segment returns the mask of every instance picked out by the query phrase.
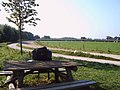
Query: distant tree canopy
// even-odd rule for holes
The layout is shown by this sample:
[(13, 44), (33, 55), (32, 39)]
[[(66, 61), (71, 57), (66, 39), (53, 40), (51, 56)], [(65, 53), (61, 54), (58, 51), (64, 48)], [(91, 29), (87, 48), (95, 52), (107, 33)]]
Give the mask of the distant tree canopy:
[(115, 36), (115, 37), (108, 36), (107, 35), (106, 40), (111, 41), (120, 41), (120, 37)]
[(51, 39), (50, 36), (46, 36), (46, 34), (43, 38), (42, 36), (42, 39)]
[(37, 35), (35, 35), (34, 37), (35, 39), (39, 39), (41, 38)]
[[(7, 25), (0, 25), (0, 43), (3, 42), (17, 42), (19, 39), (19, 31), (12, 27)], [(24, 40), (33, 40), (34, 39), (34, 35), (32, 33), (28, 32), (22, 32), (23, 41)]]

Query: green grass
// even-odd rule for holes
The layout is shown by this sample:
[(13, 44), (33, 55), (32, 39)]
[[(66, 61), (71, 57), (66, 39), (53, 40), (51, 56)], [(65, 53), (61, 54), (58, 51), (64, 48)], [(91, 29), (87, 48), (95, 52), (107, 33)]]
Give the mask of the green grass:
[(0, 70), (3, 69), (2, 66), (3, 61), (14, 60), (18, 60), (16, 61), (21, 60), (27, 60), (31, 58), (29, 54), (30, 53), (23, 52), (23, 56), (21, 56), (20, 51), (12, 49), (7, 47), (7, 43), (1, 43), (0, 46)]
[(68, 49), (79, 50), (93, 52), (105, 53), (114, 54), (119, 54), (120, 56), (120, 43), (118, 42), (119, 43), (111, 42), (89, 42), (75, 41), (37, 41), (38, 44), (45, 46), (53, 47), (60, 48)]
[[(22, 48), (29, 49), (33, 50), (35, 48), (29, 47), (22, 45)], [(20, 47), (20, 44), (15, 45), (19, 47)]]
[[(103, 64), (90, 62), (80, 61), (76, 60), (72, 60), (72, 61), (76, 61), (77, 63), (85, 65), (86, 66), (79, 66), (77, 72), (73, 72), (73, 77), (77, 80), (84, 80), (82, 79), (95, 80), (97, 82), (98, 86), (97, 85), (95, 86), (96, 90), (119, 90), (120, 88), (120, 67), (112, 65), (107, 64)], [(25, 51), (23, 56), (20, 55), (20, 51), (11, 49), (6, 46), (6, 44), (0, 44), (0, 69), (3, 70), (3, 65), (2, 67), (3, 61), (10, 60), (26, 60), (31, 59), (31, 56), (30, 58), (29, 53), (26, 52)], [(25, 86), (36, 86), (40, 84), (44, 84), (52, 82), (54, 80), (54, 76), (55, 75), (51, 74), (51, 78), (50, 81), (47, 81), (47, 74), (40, 74), (40, 78), (38, 81), (37, 75), (28, 75), (25, 77), (24, 82)], [(3, 84), (4, 80), (5, 82), (6, 77), (1, 76), (0, 79), (0, 84)], [(59, 57), (60, 58), (57, 58), (53, 57), (53, 60), (67, 60), (67, 59)], [(3, 88), (1, 89), (3, 90)]]
[[(74, 72), (73, 74), (75, 79), (78, 80), (86, 80), (84, 79), (88, 80), (92, 80), (96, 81), (98, 86), (96, 86), (96, 90), (119, 90), (120, 88), (120, 67), (118, 66), (108, 64), (94, 63), (96, 62), (92, 63), (94, 62), (88, 62), (77, 60), (68, 60), (70, 61), (74, 61), (80, 64), (86, 65), (84, 66), (79, 66), (77, 72)], [(61, 58), (58, 59), (62, 59), (66, 60), (67, 59)]]
[(85, 67), (79, 67), (76, 75), (76, 73), (73, 75), (75, 75), (74, 77), (79, 80), (82, 79), (87, 79), (94, 80), (98, 83), (99, 87), (103, 88), (107, 90), (119, 90), (120, 86), (120, 76), (119, 78), (120, 74), (120, 68), (118, 67), (117, 67), (110, 65), (105, 64), (93, 63), (87, 63)]
[(116, 59), (109, 57), (102, 56), (98, 55), (94, 55), (81, 52), (75, 52), (77, 53), (67, 51), (57, 50), (52, 50), (53, 53), (57, 53), (66, 55), (77, 56), (86, 57), (98, 59), (110, 60), (115, 61), (120, 61), (119, 59)]

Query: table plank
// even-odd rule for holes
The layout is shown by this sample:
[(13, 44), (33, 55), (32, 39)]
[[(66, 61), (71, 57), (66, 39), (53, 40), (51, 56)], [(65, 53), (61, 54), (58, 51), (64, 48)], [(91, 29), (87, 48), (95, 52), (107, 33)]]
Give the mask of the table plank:
[(10, 71), (13, 70), (27, 70), (32, 69), (32, 70), (36, 69), (40, 69), (45, 68), (43, 69), (52, 68), (57, 68), (68, 67), (77, 66), (79, 65), (75, 62), (62, 61), (58, 61), (55, 60), (51, 61), (38, 61), (28, 62), (20, 61), (22, 62), (18, 61), (20, 62), (16, 61), (10, 61), (4, 62), (4, 70)]

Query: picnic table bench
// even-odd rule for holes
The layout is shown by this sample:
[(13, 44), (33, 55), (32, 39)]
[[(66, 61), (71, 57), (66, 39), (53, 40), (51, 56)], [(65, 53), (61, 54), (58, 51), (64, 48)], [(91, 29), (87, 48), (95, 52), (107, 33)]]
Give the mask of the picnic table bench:
[(42, 86), (32, 87), (20, 88), (17, 90), (67, 90), (65, 89), (70, 90), (77, 90), (82, 88), (82, 90), (86, 90), (85, 89), (89, 90), (89, 86), (97, 83), (95, 81), (87, 80), (79, 80), (77, 81), (73, 81), (58, 83), (52, 84), (44, 86), (40, 87)]
[(13, 74), (13, 72), (11, 71), (0, 71), (0, 76), (9, 76)]

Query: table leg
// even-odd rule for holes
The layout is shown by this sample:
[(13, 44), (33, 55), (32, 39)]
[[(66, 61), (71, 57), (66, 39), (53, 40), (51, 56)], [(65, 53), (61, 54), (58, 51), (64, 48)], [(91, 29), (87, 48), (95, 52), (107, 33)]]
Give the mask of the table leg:
[(19, 88), (23, 87), (23, 83), (24, 75), (24, 70), (20, 70), (18, 73), (18, 88)]
[[(12, 77), (13, 81), (12, 82), (16, 88), (16, 83), (15, 82), (17, 79), (17, 72), (15, 71), (13, 71), (13, 76)], [(15, 81), (14, 79), (15, 77)]]
[(59, 73), (58, 68), (55, 68), (55, 82), (58, 83), (59, 81), (59, 76), (58, 71)]
[(24, 70), (19, 70), (17, 71), (13, 71), (13, 76), (16, 77), (17, 77), (18, 82), (18, 86), (16, 87), (20, 88), (23, 87), (23, 83), (24, 75)]
[(67, 67), (66, 68), (67, 80), (69, 81), (73, 81), (74, 80), (72, 74), (71, 68)]

